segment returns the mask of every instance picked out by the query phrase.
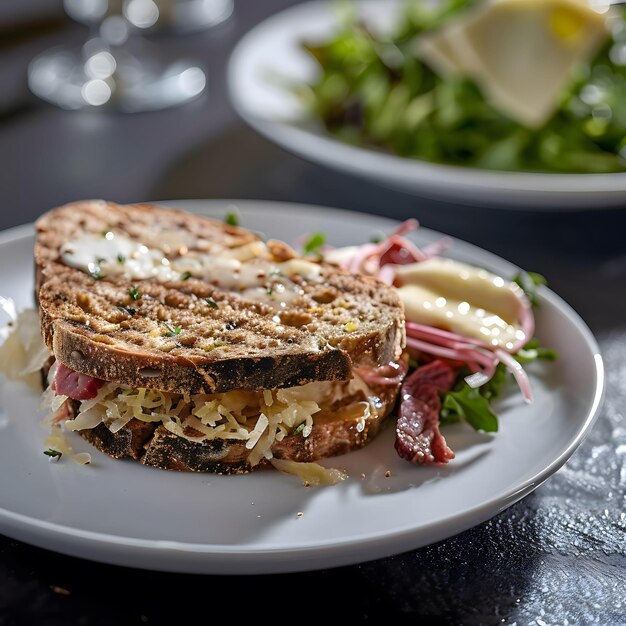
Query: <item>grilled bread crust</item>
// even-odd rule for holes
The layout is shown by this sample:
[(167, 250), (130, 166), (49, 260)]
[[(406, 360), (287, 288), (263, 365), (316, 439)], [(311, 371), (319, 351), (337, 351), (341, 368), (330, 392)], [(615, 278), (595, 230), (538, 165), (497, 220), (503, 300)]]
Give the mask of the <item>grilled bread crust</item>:
[[(403, 309), (396, 292), (371, 278), (353, 275), (322, 261), (319, 282), (307, 282), (301, 275), (293, 278), (304, 293), (281, 309), (243, 297), (239, 292), (221, 289), (209, 282), (210, 276), (161, 283), (155, 279), (131, 280), (113, 276), (99, 279), (62, 263), (59, 251), (63, 244), (86, 234), (98, 235), (109, 230), (145, 245), (163, 250), (170, 258), (194, 249), (214, 255), (259, 240), (254, 233), (200, 216), (144, 204), (123, 206), (103, 201), (83, 201), (56, 208), (38, 219), (35, 251), (37, 292), (43, 338), (57, 359), (75, 371), (107, 381), (177, 393), (218, 393), (238, 389), (256, 390), (295, 386), (318, 380), (344, 380), (350, 378), (352, 367), (384, 365), (398, 356), (404, 344)], [(277, 242), (267, 244), (277, 263), (294, 255), (288, 246)], [(133, 300), (131, 289), (138, 289), (142, 297)], [(168, 329), (181, 327), (174, 337)]]

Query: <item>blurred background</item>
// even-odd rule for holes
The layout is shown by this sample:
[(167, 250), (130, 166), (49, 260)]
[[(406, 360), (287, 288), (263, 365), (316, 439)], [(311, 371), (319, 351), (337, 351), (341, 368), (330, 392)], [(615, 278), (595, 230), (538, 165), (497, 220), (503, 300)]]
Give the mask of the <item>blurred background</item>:
[[(56, 46), (79, 47), (99, 34), (104, 9), (119, 18), (122, 3), (77, 2), (57, 0), (4, 1), (0, 7), (0, 140), (3, 164), (0, 173), (2, 227), (20, 221), (29, 221), (48, 208), (74, 198), (105, 197), (120, 201), (129, 201), (154, 197), (163, 180), (182, 158), (232, 124), (235, 118), (227, 106), (223, 77), (228, 53), (234, 42), (234, 18), (230, 17), (232, 3), (220, 0), (204, 3), (215, 8), (215, 25), (199, 23), (194, 34), (188, 34), (194, 25), (165, 23), (146, 41), (142, 41), (138, 54), (171, 62), (193, 57), (190, 67), (202, 66), (210, 76), (211, 86), (196, 101), (181, 108), (171, 108), (158, 112), (127, 114), (102, 109), (65, 111), (32, 96), (27, 84), (27, 67), (35, 56)], [(134, 28), (127, 43), (133, 46), (141, 36), (139, 28)], [(250, 16), (251, 23), (262, 17), (262, 13)], [(251, 14), (257, 3), (250, 2)], [(91, 3), (93, 14), (86, 10)]]
[[(276, 146), (246, 126), (235, 114), (227, 94), (226, 71), (230, 53), (244, 34), (266, 18), (298, 2), (291, 0), (176, 0), (135, 0), (129, 2), (98, 0), (2, 0), (0, 12), (0, 229), (30, 222), (47, 209), (80, 198), (103, 198), (120, 202), (198, 198), (255, 198), (294, 201), (338, 207), (399, 218), (417, 217), (423, 225), (472, 241), (529, 269), (551, 266), (558, 275), (548, 277), (571, 302), (578, 296), (578, 274), (568, 271), (572, 264), (581, 264), (580, 249), (615, 265), (623, 252), (624, 211), (608, 210), (544, 213), (463, 206), (393, 191), (376, 183), (305, 161)], [(94, 61), (90, 66), (91, 81), (98, 89), (85, 92), (98, 105), (68, 111), (32, 94), (28, 84), (28, 67), (34, 59), (60, 46), (69, 51), (81, 49), (89, 40)], [(154, 82), (157, 96), (170, 93), (186, 103), (177, 106), (156, 96), (150, 100), (165, 109), (125, 113), (104, 86), (111, 72), (111, 58), (99, 55), (103, 38), (121, 66), (126, 57), (146, 60), (147, 66), (127, 70), (131, 80), (141, 81), (143, 71), (191, 71), (186, 92)], [(50, 101), (62, 96), (49, 87), (50, 79), (77, 78), (66, 68), (44, 67), (34, 87)], [(589, 316), (605, 316), (606, 307), (594, 307)], [(127, 110), (142, 109), (141, 98), (127, 105)], [(195, 12), (173, 10), (195, 3)], [(558, 260), (555, 264), (555, 235), (559, 243)], [(581, 272), (596, 271), (584, 263)]]

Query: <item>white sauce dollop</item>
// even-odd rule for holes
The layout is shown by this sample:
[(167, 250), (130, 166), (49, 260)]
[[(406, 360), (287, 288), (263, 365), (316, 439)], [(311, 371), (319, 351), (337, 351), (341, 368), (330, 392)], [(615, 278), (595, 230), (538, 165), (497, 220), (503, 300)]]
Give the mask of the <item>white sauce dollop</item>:
[(281, 262), (272, 261), (267, 247), (263, 242), (255, 241), (237, 248), (226, 248), (218, 255), (210, 255), (195, 251), (187, 251), (169, 259), (163, 250), (151, 248), (118, 234), (108, 232), (102, 235), (85, 235), (65, 243), (59, 251), (64, 264), (99, 278), (120, 277), (129, 280), (155, 279), (162, 282), (180, 280), (187, 276), (207, 281), (220, 289), (239, 292), (246, 298), (272, 305), (285, 306), (304, 293), (301, 287), (290, 279), (297, 275), (311, 282), (319, 282), (321, 270), (319, 264), (296, 258)]

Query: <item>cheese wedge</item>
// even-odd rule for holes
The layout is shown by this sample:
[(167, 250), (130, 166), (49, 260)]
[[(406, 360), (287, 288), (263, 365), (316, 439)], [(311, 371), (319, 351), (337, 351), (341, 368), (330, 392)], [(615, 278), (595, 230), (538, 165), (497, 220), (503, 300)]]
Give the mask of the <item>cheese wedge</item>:
[(483, 269), (448, 259), (433, 258), (419, 263), (405, 265), (397, 267), (398, 292), (405, 308), (405, 316), (408, 321), (432, 326), (484, 341), (508, 350), (519, 341), (526, 338), (519, 321), (522, 313), (521, 290), (519, 286)]
[(436, 32), (425, 35), (418, 46), (418, 54), (440, 75), (464, 76), (474, 80), (494, 106), (513, 119), (531, 128), (540, 127), (549, 119), (558, 106), (560, 97), (577, 65), (589, 60), (606, 40), (609, 34), (606, 24), (607, 6), (591, 4), (590, 0), (486, 0), (473, 9), (461, 13)]

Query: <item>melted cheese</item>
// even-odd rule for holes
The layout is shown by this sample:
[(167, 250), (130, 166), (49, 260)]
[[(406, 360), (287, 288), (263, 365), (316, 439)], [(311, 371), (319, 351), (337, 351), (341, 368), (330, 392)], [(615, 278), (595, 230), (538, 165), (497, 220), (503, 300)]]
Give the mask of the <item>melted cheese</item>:
[(312, 485), (333, 485), (343, 481), (348, 477), (347, 473), (341, 470), (334, 468), (326, 468), (317, 463), (305, 463), (282, 459), (272, 459), (271, 462), (275, 469), (287, 473), (295, 475), (302, 479), (305, 484)]
[(509, 348), (525, 336), (518, 322), (522, 307), (520, 299), (521, 289), (516, 285), (485, 270), (447, 259), (434, 258), (423, 262), (397, 267), (397, 278), (400, 285), (397, 290), (404, 305), (406, 320), (443, 329), (484, 341), (498, 347)]
[(460, 14), (434, 33), (425, 35), (418, 46), (418, 54), (441, 75), (465, 76), (477, 82), (493, 105), (512, 118), (529, 127), (538, 127), (544, 124), (556, 109), (561, 95), (575, 67), (591, 58), (608, 37), (605, 15), (607, 7), (584, 0), (486, 0), (473, 9)]
[(217, 255), (211, 255), (196, 251), (190, 251), (170, 257), (160, 248), (152, 248), (112, 232), (107, 232), (102, 236), (86, 235), (65, 243), (60, 250), (61, 261), (65, 264), (97, 277), (119, 277), (129, 280), (155, 279), (162, 282), (182, 280), (185, 276), (206, 280), (220, 289), (238, 292), (246, 298), (276, 306), (286, 306), (305, 293), (293, 279), (296, 275), (310, 282), (319, 282), (322, 278), (320, 265), (297, 257), (281, 262), (273, 261), (267, 246), (258, 240), (236, 248), (226, 248)]

